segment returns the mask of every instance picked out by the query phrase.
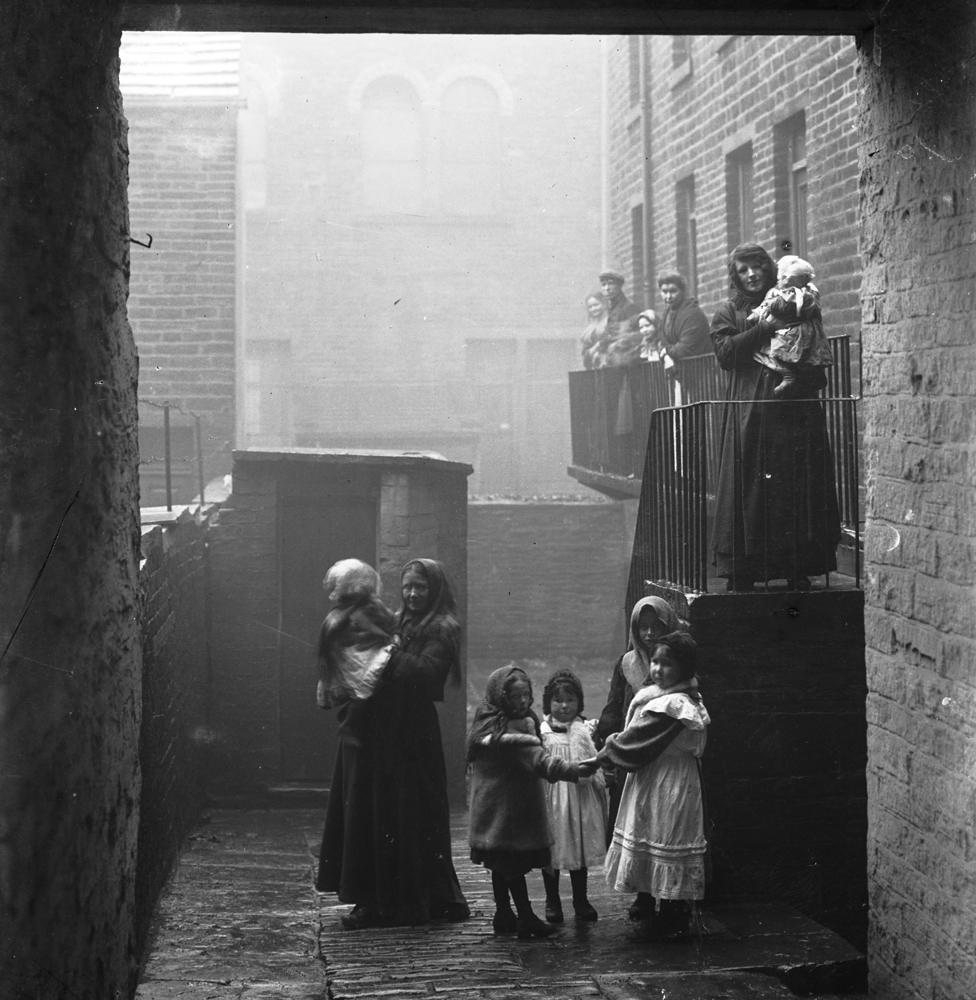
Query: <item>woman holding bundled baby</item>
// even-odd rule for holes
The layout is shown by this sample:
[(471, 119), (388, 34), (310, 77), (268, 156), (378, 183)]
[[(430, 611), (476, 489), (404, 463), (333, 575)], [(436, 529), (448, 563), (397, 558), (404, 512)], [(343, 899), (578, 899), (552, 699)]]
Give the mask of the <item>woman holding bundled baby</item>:
[(392, 650), (386, 667), (370, 698), (350, 701), (340, 712), (339, 747), (328, 804), (316, 888), (323, 892), (336, 892), (341, 901), (356, 904), (341, 922), (348, 930), (387, 925), (426, 923), (435, 919), (462, 920), (470, 916), (452, 861), (446, 774), (436, 702), (443, 700), (445, 684), (460, 682), (461, 629), (453, 593), (441, 563), (428, 559), (413, 559), (404, 566), (401, 578), (402, 607), (395, 619)]

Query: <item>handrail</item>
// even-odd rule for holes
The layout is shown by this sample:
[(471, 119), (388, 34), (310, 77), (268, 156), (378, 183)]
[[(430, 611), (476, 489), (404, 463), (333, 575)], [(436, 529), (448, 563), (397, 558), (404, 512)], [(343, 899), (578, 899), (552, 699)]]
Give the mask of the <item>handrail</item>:
[[(715, 577), (714, 558), (723, 422), (738, 407), (756, 407), (771, 420), (811, 419), (826, 432), (827, 448), (823, 449), (824, 467), (818, 470), (804, 468), (785, 469), (775, 478), (778, 494), (769, 498), (779, 510), (804, 511), (812, 476), (816, 477), (823, 504), (830, 504), (835, 495), (841, 523), (854, 535), (855, 585), (860, 585), (860, 545), (856, 400), (848, 396), (811, 400), (746, 401), (709, 399), (676, 407), (654, 409), (648, 431), (627, 598), (628, 608), (644, 594), (646, 580), (669, 584), (691, 592), (707, 593)], [(783, 552), (783, 537), (760, 539), (759, 549)], [(769, 458), (770, 463), (788, 461), (790, 456), (771, 452), (760, 457), (760, 464)], [(802, 525), (793, 538), (797, 546), (805, 544)], [(821, 508), (811, 515), (829, 520), (827, 509)], [(794, 550), (792, 565), (799, 565), (801, 556)], [(811, 412), (810, 407), (818, 407), (823, 419)], [(791, 482), (798, 493), (790, 496)], [(763, 449), (762, 441), (750, 447)], [(733, 458), (737, 468), (742, 455)], [(827, 564), (832, 553), (824, 553)], [(768, 566), (768, 573), (780, 572)], [(737, 434), (729, 437), (738, 444)]]
[[(661, 363), (638, 362), (628, 366), (569, 372), (569, 383), (572, 437), (572, 465), (603, 475), (638, 481), (643, 471), (645, 446), (652, 412), (658, 408), (699, 402), (725, 400), (728, 375), (719, 366), (713, 352), (682, 359), (668, 375)], [(847, 335), (828, 338), (835, 363), (826, 369), (828, 383), (823, 398), (860, 398), (852, 391), (855, 373), (861, 369), (853, 363), (858, 344)]]

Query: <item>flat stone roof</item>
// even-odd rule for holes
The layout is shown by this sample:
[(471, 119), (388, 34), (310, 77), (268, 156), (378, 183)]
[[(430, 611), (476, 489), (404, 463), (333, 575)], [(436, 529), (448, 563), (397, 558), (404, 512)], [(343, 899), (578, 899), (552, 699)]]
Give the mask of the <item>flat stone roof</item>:
[(403, 451), (380, 449), (349, 449), (290, 447), (288, 448), (234, 450), (232, 454), (234, 462), (298, 462), (320, 464), (401, 467), (429, 467), (445, 471), (452, 471), (468, 476), (474, 471), (470, 464), (451, 460), (434, 451)]

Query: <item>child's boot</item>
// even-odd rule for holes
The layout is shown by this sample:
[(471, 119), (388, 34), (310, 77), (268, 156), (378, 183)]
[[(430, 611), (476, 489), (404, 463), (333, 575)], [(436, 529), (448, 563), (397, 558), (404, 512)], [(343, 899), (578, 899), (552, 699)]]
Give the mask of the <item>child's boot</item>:
[(556, 924), (564, 922), (564, 917), (558, 888), (559, 870), (543, 868), (542, 873), (546, 894), (545, 915), (546, 921)]
[(517, 929), (517, 918), (511, 907), (508, 884), (507, 879), (503, 876), (492, 872), (492, 889), (496, 910), (492, 920), (493, 931), (497, 935), (515, 933)]
[(660, 907), (660, 931), (662, 936), (672, 938), (680, 938), (688, 936), (690, 928), (690, 908), (687, 902), (683, 900), (661, 900)]
[(509, 880), (509, 889), (517, 911), (517, 925), (516, 930), (518, 939), (542, 938), (550, 936), (557, 932), (557, 928), (551, 924), (542, 920), (533, 912), (528, 897), (526, 882), (524, 876), (515, 876)]
[(586, 868), (570, 871), (574, 910), (577, 921), (592, 922), (598, 920), (598, 914), (587, 898), (587, 889), (588, 873)]
[(655, 899), (648, 893), (639, 891), (628, 909), (628, 916), (631, 921), (639, 921), (645, 919), (654, 913), (655, 905)]

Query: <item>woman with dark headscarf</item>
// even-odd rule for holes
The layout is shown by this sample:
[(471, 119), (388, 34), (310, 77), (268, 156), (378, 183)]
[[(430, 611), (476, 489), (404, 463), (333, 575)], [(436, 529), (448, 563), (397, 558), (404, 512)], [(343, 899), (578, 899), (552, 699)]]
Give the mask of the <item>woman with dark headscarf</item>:
[(339, 747), (329, 798), (316, 887), (321, 892), (337, 892), (341, 901), (357, 904), (341, 923), (350, 930), (374, 926), (425, 923), (433, 919), (464, 920), (470, 915), (452, 863), (449, 811), (445, 766), (435, 702), (443, 700), (445, 683), (460, 681), (461, 628), (453, 592), (441, 564), (431, 559), (413, 559), (404, 566), (401, 577), (402, 607), (398, 615), (394, 646), (387, 669), (371, 699), (351, 703), (340, 718)]
[(776, 267), (767, 252), (758, 244), (740, 244), (729, 256), (730, 300), (717, 310), (709, 332), (719, 365), (729, 373), (728, 405), (724, 416), (714, 532), (714, 556), (718, 575), (727, 577), (729, 591), (752, 591), (756, 582), (783, 579), (796, 589), (809, 589), (810, 579), (836, 568), (835, 549), (841, 535), (833, 469), (822, 406), (816, 399), (775, 401), (774, 390), (782, 376), (759, 363), (755, 356), (782, 324), (747, 318), (776, 280)]

